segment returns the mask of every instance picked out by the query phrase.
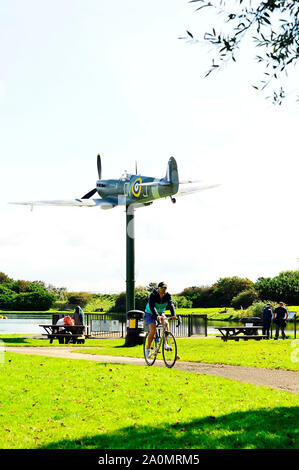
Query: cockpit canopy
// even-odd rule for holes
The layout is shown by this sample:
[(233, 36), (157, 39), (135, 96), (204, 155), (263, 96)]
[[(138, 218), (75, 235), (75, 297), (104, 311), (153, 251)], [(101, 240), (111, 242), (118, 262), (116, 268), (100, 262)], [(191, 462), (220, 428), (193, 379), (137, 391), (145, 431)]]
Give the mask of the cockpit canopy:
[(126, 171), (121, 175), (120, 180), (121, 181), (130, 181), (131, 175), (126, 172), (128, 171)]

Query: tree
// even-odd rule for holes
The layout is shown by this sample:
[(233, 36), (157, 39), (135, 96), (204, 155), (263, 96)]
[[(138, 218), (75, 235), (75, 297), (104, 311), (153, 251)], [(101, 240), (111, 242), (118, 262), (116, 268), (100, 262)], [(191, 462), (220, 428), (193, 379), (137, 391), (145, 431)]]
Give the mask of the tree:
[(4, 283), (11, 282), (14, 280), (10, 278), (3, 272), (0, 272), (0, 284)]
[(282, 301), (290, 305), (299, 305), (299, 270), (294, 271), (282, 271), (279, 275), (272, 278), (268, 278), (260, 277), (255, 284), (254, 287), (257, 291), (259, 293), (259, 297), (263, 300), (270, 299), (274, 301), (278, 302)]
[(234, 309), (240, 309), (241, 307), (245, 309), (246, 309), (255, 302), (258, 301), (258, 293), (253, 289), (249, 289), (241, 292), (236, 296), (232, 298), (231, 305)]
[(251, 289), (254, 287), (254, 283), (250, 280), (246, 278), (240, 278), (236, 276), (232, 276), (234, 277), (229, 277), (221, 278), (212, 286), (214, 291), (213, 294), (214, 299), (219, 307), (225, 307), (230, 306), (232, 299), (236, 296), (242, 291)]
[(63, 301), (67, 300), (67, 289), (64, 287), (58, 288), (51, 284), (50, 283), (47, 287), (47, 289), (49, 292), (54, 294), (59, 301)]
[(150, 282), (148, 286), (146, 286), (146, 290), (149, 292), (151, 292), (156, 288), (158, 287), (158, 283), (156, 282)]
[[(237, 0), (234, 11), (225, 9), (227, 2), (231, 8), (231, 1), (220, 0), (212, 2), (205, 0), (191, 0), (190, 3), (201, 3), (197, 11), (201, 11), (205, 8), (213, 9), (224, 17), (224, 23), (229, 24), (230, 28), (228, 33), (217, 32), (213, 26), (212, 31), (204, 34), (203, 39), (213, 45), (218, 51), (217, 60), (213, 59), (211, 67), (206, 76), (229, 60), (236, 61), (236, 51), (240, 48), (242, 40), (249, 35), (261, 52), (256, 57), (257, 61), (264, 64), (264, 79), (260, 80), (260, 84), (253, 87), (258, 90), (263, 90), (274, 80), (279, 83), (282, 78), (283, 71), (287, 76), (287, 71), (298, 62), (299, 54), (299, 0), (269, 0), (255, 3), (253, 7), (250, 0)], [(285, 90), (281, 87), (273, 90), (273, 103), (280, 105), (285, 97)], [(187, 31), (189, 38), (194, 38), (193, 34)]]

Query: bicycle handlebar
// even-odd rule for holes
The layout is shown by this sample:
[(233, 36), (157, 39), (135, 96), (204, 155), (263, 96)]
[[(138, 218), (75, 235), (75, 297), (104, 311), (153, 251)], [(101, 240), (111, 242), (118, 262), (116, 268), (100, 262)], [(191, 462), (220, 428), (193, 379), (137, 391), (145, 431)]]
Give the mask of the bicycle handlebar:
[[(177, 316), (177, 323), (176, 327), (178, 328), (181, 324), (181, 316)], [(161, 324), (160, 321), (160, 316), (158, 316), (156, 320), (156, 326), (159, 326)]]

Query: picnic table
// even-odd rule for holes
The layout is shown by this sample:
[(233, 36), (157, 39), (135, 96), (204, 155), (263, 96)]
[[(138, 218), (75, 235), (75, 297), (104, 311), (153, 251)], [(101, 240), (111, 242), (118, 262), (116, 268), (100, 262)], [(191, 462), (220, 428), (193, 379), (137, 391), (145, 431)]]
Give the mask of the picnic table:
[(249, 339), (261, 340), (266, 338), (266, 335), (260, 335), (258, 331), (262, 326), (230, 326), (226, 327), (217, 327), (221, 335), (216, 336), (221, 338), (224, 341), (232, 340), (239, 341), (240, 338), (246, 341)]
[(86, 335), (85, 334), (85, 325), (60, 325), (52, 324), (44, 325), (38, 325), (41, 327), (47, 332), (42, 335), (47, 336), (50, 341), (50, 345), (54, 339), (58, 339), (59, 344), (68, 344), (71, 342), (74, 344), (78, 343), (79, 344), (84, 344)]

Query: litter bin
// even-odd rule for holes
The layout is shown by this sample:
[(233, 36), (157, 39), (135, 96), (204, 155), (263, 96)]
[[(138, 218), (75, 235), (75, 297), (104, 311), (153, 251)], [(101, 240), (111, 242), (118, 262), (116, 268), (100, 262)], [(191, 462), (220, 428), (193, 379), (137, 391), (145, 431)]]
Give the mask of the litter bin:
[(143, 344), (144, 339), (145, 335), (144, 328), (144, 312), (137, 310), (131, 310), (127, 312), (127, 332), (125, 342), (125, 346), (133, 346)]
[[(244, 325), (249, 327), (252, 326), (262, 326), (262, 321), (260, 317), (244, 317), (239, 320), (244, 324)], [(253, 329), (252, 330), (248, 330), (247, 333), (249, 335), (254, 335), (259, 333), (255, 332), (257, 331)]]

